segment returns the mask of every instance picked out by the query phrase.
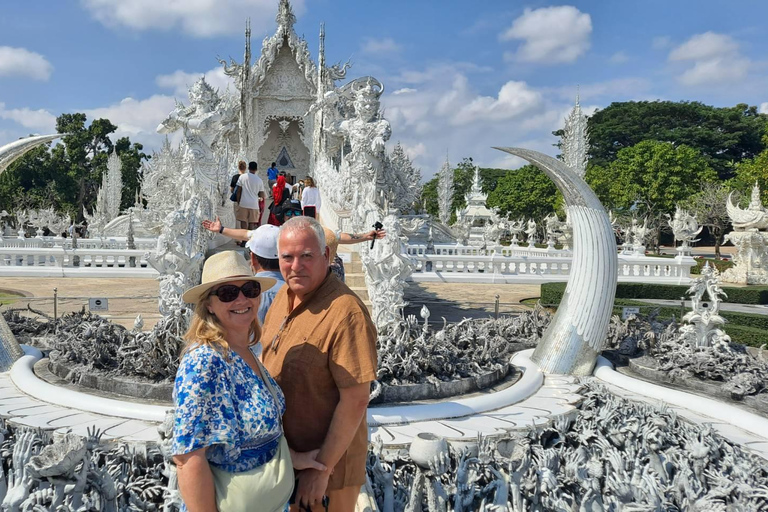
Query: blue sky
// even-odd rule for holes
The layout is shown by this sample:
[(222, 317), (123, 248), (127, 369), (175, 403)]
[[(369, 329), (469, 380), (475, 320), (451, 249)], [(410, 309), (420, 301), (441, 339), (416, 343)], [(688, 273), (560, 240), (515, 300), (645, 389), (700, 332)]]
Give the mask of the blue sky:
[[(521, 162), (489, 148), (494, 145), (523, 146), (554, 154), (552, 131), (561, 127), (580, 86), (581, 104), (588, 113), (617, 101), (654, 99), (699, 101), (718, 106), (750, 103), (768, 114), (768, 39), (761, 28), (768, 16), (768, 2), (753, 0), (608, 1), (550, 2), (423, 0), (372, 2), (345, 0), (293, 0), (298, 33), (305, 36), (316, 59), (319, 23), (326, 22), (326, 57), (332, 62), (352, 58), (351, 77), (372, 74), (387, 86), (382, 102), (393, 129), (392, 143), (400, 140), (425, 177), (435, 174), (447, 154), (452, 164), (469, 155), (481, 166), (518, 167)], [(274, 31), (277, 0), (71, 0), (3, 1), (0, 23), (0, 144), (27, 134), (53, 132), (54, 118), (62, 112), (86, 112), (90, 118), (106, 117), (118, 125), (120, 133), (153, 149), (163, 140), (153, 130), (173, 107), (174, 98), (186, 101), (186, 87), (202, 74), (221, 90), (228, 85), (215, 57), (242, 59), (244, 19), (252, 19), (254, 55), (258, 56), (261, 40)]]

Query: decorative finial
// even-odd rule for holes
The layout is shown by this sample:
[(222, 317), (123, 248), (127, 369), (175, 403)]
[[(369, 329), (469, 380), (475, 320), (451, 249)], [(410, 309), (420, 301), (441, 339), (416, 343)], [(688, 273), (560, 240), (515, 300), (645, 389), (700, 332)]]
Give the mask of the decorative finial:
[(289, 0), (280, 0), (278, 11), (276, 18), (277, 26), (284, 28), (285, 31), (289, 31), (293, 29), (293, 25), (296, 23), (296, 18), (292, 11), (292, 8)]

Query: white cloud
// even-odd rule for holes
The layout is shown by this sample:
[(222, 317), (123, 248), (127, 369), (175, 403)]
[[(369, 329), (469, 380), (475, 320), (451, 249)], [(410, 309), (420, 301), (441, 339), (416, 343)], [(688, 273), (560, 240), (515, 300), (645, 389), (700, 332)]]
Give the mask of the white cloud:
[[(522, 81), (508, 81), (492, 92), (476, 90), (470, 78), (476, 75), (470, 71), (460, 71), (456, 65), (440, 64), (421, 70), (408, 70), (388, 79), (395, 92), (385, 94), (382, 100), (386, 117), (391, 123), (393, 132), (392, 143), (399, 141), (421, 171), (425, 180), (429, 179), (441, 168), (448, 149), (450, 162), (455, 165), (464, 157), (472, 156), (477, 164), (484, 167), (519, 167), (520, 161), (506, 157), (491, 146), (521, 146), (539, 150), (554, 155), (558, 151), (551, 145), (556, 141), (550, 132), (563, 126), (563, 112), (571, 108), (575, 89), (568, 101), (562, 101), (555, 90), (544, 91), (536, 89)], [(407, 88), (406, 94), (398, 86), (418, 82), (418, 89)]]
[(411, 88), (406, 88), (401, 88), (397, 90), (396, 90), (392, 93), (393, 95), (406, 94), (410, 93), (417, 92), (417, 89)]
[(376, 39), (371, 37), (366, 37), (361, 45), (361, 52), (365, 54), (374, 55), (390, 54), (399, 52), (402, 47), (391, 38)]
[(154, 95), (149, 98), (141, 100), (128, 97), (115, 104), (105, 107), (81, 110), (91, 119), (106, 118), (118, 127), (115, 136), (129, 136), (134, 142), (141, 142), (149, 147), (159, 147), (164, 136), (156, 133), (156, 128), (175, 107), (175, 100), (171, 96), (161, 95)]
[[(257, 34), (274, 28), (274, 17), (276, 13), (277, 2), (273, 0), (135, 0), (81, 0), (81, 4), (98, 21), (109, 27), (127, 27), (134, 30), (169, 30), (179, 28), (186, 33), (196, 37), (212, 37), (220, 35), (230, 35), (235, 31), (241, 30), (247, 17), (251, 18), (253, 32)], [(300, 15), (304, 10), (304, 0), (293, 0), (291, 4), (296, 15)]]
[(55, 127), (56, 121), (56, 116), (43, 109), (33, 110), (28, 108), (14, 109), (6, 109), (4, 103), (0, 103), (0, 118), (13, 121), (19, 124), (25, 128), (33, 130), (42, 134), (47, 134), (56, 133)]
[(231, 78), (224, 73), (224, 68), (220, 66), (203, 73), (192, 73), (179, 70), (169, 74), (156, 76), (155, 83), (160, 87), (168, 89), (173, 89), (173, 94), (178, 98), (182, 99), (188, 97), (188, 88), (202, 76), (204, 76), (209, 85), (223, 93), (228, 87), (234, 91), (234, 84)]
[(609, 62), (613, 64), (621, 64), (627, 62), (629, 59), (625, 52), (621, 51), (615, 53), (609, 58)]
[(45, 57), (38, 53), (30, 51), (24, 48), (18, 48), (7, 46), (0, 46), (0, 76), (15, 76), (31, 78), (35, 80), (46, 81), (50, 78), (53, 68), (49, 61)]
[(761, 102), (759, 109), (759, 113), (764, 114), (768, 114), (768, 102), (763, 102), (762, 104)]
[(751, 61), (740, 53), (738, 43), (728, 35), (710, 32), (692, 36), (689, 40), (671, 51), (668, 58), (672, 62), (690, 63), (694, 65), (686, 69), (677, 77), (683, 85), (692, 86), (715, 84), (733, 83), (744, 80), (751, 65)]
[(525, 9), (524, 14), (515, 20), (510, 28), (500, 35), (501, 41), (516, 40), (524, 41), (515, 53), (509, 53), (504, 56), (510, 60), (549, 64), (573, 62), (590, 48), (590, 39), (592, 28), (591, 18), (589, 14), (583, 13), (573, 6), (555, 6), (532, 10)]

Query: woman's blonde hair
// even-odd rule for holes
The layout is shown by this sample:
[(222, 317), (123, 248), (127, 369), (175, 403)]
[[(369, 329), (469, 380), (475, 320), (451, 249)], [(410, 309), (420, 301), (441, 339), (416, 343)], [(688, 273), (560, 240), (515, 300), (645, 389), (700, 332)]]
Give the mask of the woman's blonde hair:
[[(185, 343), (180, 356), (182, 356), (187, 352), (199, 346), (208, 346), (228, 357), (230, 348), (228, 343), (224, 337), (224, 329), (218, 319), (209, 311), (208, 307), (211, 299), (209, 295), (200, 299), (196, 305), (192, 320), (188, 329), (184, 336)], [(249, 330), (249, 337), (251, 344), (255, 344), (260, 340), (261, 334), (261, 327), (257, 317), (254, 318)]]
[(309, 177), (304, 178), (304, 182), (306, 187), (315, 187), (316, 185), (313, 178), (308, 176)]
[(247, 165), (245, 161), (241, 160), (238, 163), (238, 170), (243, 171), (245, 171), (247, 167)]

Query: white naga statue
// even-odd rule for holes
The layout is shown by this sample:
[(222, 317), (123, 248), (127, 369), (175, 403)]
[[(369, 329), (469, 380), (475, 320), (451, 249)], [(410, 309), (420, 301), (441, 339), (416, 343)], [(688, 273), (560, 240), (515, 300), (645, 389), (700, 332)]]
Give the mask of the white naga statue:
[(688, 211), (683, 209), (678, 206), (673, 217), (667, 214), (668, 221), (667, 222), (673, 232), (675, 240), (682, 242), (678, 250), (679, 255), (687, 256), (691, 256), (691, 248), (690, 244), (699, 241), (695, 238), (702, 230), (704, 226), (699, 226), (695, 216), (691, 215)]
[(636, 254), (645, 254), (645, 247), (644, 243), (646, 238), (650, 232), (650, 229), (647, 224), (647, 218), (644, 220), (643, 225), (640, 225), (637, 219), (633, 217), (631, 226), (628, 231), (631, 236), (633, 249)]
[(729, 195), (726, 205), (728, 214), (735, 230), (725, 235), (725, 240), (730, 242), (736, 247), (737, 251), (734, 257), (734, 267), (726, 270), (722, 276), (722, 280), (726, 282), (744, 284), (768, 284), (768, 211), (764, 207), (760, 198), (761, 193), (757, 182), (752, 190), (749, 207), (745, 210), (733, 204), (731, 195)]

